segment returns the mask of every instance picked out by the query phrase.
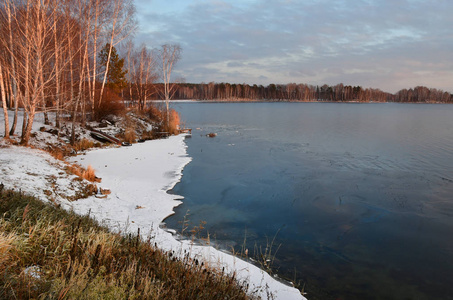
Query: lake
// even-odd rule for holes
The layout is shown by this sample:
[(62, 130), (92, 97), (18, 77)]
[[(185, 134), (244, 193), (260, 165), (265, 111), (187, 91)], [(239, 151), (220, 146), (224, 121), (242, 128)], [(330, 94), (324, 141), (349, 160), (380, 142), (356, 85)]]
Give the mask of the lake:
[[(299, 283), (310, 299), (453, 299), (453, 105), (430, 104), (286, 103), (174, 103), (173, 107), (179, 112), (186, 127), (193, 128), (192, 137), (186, 139), (188, 153), (194, 160), (184, 168), (182, 181), (171, 191), (185, 198), (174, 214), (166, 220), (168, 227), (187, 232), (205, 221), (204, 230), (194, 229), (200, 237), (207, 237), (220, 248), (245, 253), (263, 262), (271, 251), (271, 264), (278, 275)], [(213, 138), (206, 137), (211, 131), (218, 134)]]

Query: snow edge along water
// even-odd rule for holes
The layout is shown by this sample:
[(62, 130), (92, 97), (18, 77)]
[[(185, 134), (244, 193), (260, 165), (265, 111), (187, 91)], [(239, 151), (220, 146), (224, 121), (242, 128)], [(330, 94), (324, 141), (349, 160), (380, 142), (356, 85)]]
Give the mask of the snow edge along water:
[(187, 153), (187, 146), (184, 141), (186, 135), (170, 136), (166, 139), (148, 141), (143, 144), (136, 144), (131, 147), (125, 147), (113, 149), (102, 149), (90, 151), (72, 160), (85, 166), (92, 165), (95, 169), (98, 176), (102, 178), (101, 187), (111, 189), (112, 193), (107, 199), (100, 199), (93, 197), (73, 203), (72, 208), (79, 213), (85, 213), (89, 211), (93, 217), (109, 226), (112, 230), (125, 232), (136, 232), (140, 227), (140, 232), (149, 234), (160, 249), (167, 251), (171, 251), (178, 255), (182, 256), (187, 252), (192, 257), (203, 261), (210, 266), (225, 270), (230, 273), (235, 272), (238, 280), (249, 282), (249, 293), (262, 299), (268, 299), (270, 294), (276, 299), (305, 299), (297, 289), (280, 282), (261, 269), (239, 258), (209, 246), (201, 246), (187, 240), (178, 241), (171, 232), (165, 230), (160, 226), (163, 220), (174, 213), (174, 208), (182, 203), (179, 199), (183, 199), (182, 196), (167, 193), (182, 179), (184, 167), (192, 160)]

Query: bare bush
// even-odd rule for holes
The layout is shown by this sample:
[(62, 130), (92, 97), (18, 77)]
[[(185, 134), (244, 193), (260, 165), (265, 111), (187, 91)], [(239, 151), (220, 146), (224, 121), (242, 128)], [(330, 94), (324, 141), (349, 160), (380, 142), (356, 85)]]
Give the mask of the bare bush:
[(95, 106), (94, 115), (95, 120), (99, 121), (111, 115), (119, 116), (125, 114), (125, 109), (124, 105), (121, 101), (119, 96), (114, 92), (109, 89), (106, 89), (103, 96), (103, 100), (100, 104)]

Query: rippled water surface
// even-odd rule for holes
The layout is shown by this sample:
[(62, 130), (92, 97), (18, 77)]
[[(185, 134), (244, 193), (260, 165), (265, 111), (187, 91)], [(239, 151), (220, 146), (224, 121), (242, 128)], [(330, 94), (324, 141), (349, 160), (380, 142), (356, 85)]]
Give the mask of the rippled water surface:
[[(172, 191), (185, 197), (183, 204), (176, 209), (176, 214), (166, 220), (169, 227), (182, 230), (181, 222), (189, 209), (189, 230), (204, 220), (211, 239), (223, 247), (238, 251), (247, 248), (250, 257), (265, 251), (266, 245), (274, 240), (273, 253), (277, 250), (274, 265), (281, 276), (300, 281), (311, 299), (453, 299), (453, 105), (372, 104), (290, 103), (183, 103), (173, 105), (182, 115), (187, 127), (194, 128), (192, 138), (187, 138), (188, 154), (194, 159), (184, 170), (181, 182)], [(215, 138), (205, 137), (208, 132), (218, 133)]]

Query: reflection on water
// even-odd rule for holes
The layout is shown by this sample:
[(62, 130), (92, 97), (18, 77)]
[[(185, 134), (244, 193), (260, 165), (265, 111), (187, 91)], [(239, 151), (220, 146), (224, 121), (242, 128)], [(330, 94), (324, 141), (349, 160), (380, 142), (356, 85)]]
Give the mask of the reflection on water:
[[(176, 214), (166, 220), (170, 227), (178, 229), (188, 209), (191, 226), (197, 226), (203, 219), (211, 237), (226, 247), (234, 247), (239, 251), (245, 242), (250, 254), (264, 249), (267, 243), (275, 238), (277, 252), (274, 264), (280, 275), (293, 279), (295, 275), (303, 283), (310, 299), (453, 299), (453, 240), (451, 236), (453, 229), (453, 106), (443, 105), (275, 103), (218, 104), (184, 103), (176, 107), (188, 127), (195, 128), (191, 139), (187, 139), (188, 151), (193, 160), (184, 170), (182, 181), (175, 187), (174, 192), (185, 197), (184, 204), (177, 208)], [(216, 131), (217, 137), (208, 139), (204, 134)]]

